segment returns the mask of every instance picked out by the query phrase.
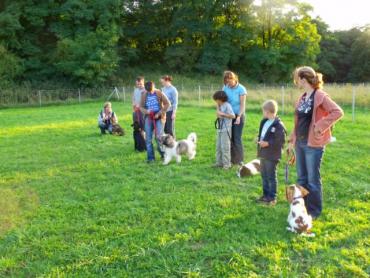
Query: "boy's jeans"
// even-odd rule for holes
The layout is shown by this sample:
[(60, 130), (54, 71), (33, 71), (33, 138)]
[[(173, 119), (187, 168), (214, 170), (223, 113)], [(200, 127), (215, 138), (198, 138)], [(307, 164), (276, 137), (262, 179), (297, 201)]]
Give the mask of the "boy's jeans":
[[(144, 127), (146, 135), (147, 161), (151, 161), (155, 160), (155, 156), (153, 146), (152, 140), (154, 128), (154, 121), (149, 118), (150, 117), (145, 117), (145, 123)], [(156, 121), (155, 119), (156, 129), (156, 133), (155, 140), (156, 138), (158, 152), (159, 152), (161, 156), (162, 158), (164, 154), (162, 151), (160, 147), (160, 143), (158, 139), (162, 134), (162, 123), (161, 119), (157, 119)]]
[(230, 159), (230, 140), (229, 136), (231, 136), (231, 128), (227, 131), (218, 131), (217, 137), (216, 150), (216, 163), (218, 166), (229, 167), (231, 166)]
[(244, 153), (242, 140), (242, 136), (245, 119), (245, 118), (244, 114), (240, 119), (240, 124), (238, 125), (235, 124), (235, 118), (232, 122), (232, 136), (231, 141), (232, 139), (231, 150), (231, 162), (236, 165), (238, 165), (242, 162), (243, 162), (244, 157)]
[(112, 124), (108, 125), (104, 123), (100, 123), (102, 124), (99, 124), (99, 128), (100, 128), (102, 134), (105, 134), (106, 132), (107, 129), (109, 133), (112, 133), (112, 128), (113, 128)]
[(308, 212), (311, 216), (316, 218), (321, 214), (322, 210), (322, 187), (320, 173), (320, 168), (323, 155), (324, 151), (324, 148), (315, 148), (307, 146), (307, 140), (302, 141), (298, 140), (295, 147), (296, 155), (297, 183), (305, 188), (309, 191), (308, 195), (304, 197), (306, 207)]
[(261, 172), (263, 187), (263, 196), (264, 196), (272, 200), (276, 199), (277, 183), (277, 167), (278, 161), (270, 160), (262, 158), (261, 159)]

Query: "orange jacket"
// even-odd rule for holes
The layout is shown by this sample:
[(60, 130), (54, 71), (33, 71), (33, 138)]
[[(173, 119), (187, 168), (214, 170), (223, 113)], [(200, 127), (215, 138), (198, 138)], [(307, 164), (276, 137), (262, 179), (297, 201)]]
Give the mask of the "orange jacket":
[[(330, 142), (331, 136), (331, 126), (335, 124), (344, 114), (343, 110), (322, 90), (318, 89), (315, 94), (314, 99), (314, 105), (311, 124), (310, 124), (308, 136), (308, 140), (307, 144), (311, 147), (323, 147)], [(293, 131), (290, 136), (289, 141), (295, 145), (296, 141), (296, 131), (297, 127), (298, 119), (297, 113), (295, 111), (295, 122)], [(303, 94), (296, 103), (295, 108), (297, 108), (299, 103), (303, 96)], [(314, 131), (317, 131), (319, 135), (315, 135)]]

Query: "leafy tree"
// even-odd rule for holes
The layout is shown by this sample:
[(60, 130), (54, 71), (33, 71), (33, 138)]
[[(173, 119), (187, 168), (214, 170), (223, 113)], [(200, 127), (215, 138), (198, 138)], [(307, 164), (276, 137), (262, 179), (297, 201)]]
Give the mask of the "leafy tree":
[(3, 85), (13, 80), (18, 77), (22, 74), (24, 69), (23, 66), (21, 59), (20, 59), (15, 55), (9, 52), (4, 46), (0, 45), (0, 85)]
[(351, 50), (352, 62), (352, 66), (350, 74), (351, 79), (357, 82), (369, 82), (370, 80), (370, 28), (366, 28), (362, 33), (355, 41), (352, 45)]

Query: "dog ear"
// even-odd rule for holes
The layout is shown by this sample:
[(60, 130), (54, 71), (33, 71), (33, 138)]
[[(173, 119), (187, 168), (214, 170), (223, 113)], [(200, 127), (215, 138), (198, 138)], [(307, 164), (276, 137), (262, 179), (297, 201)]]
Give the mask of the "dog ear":
[(240, 176), (243, 177), (252, 175), (251, 174), (250, 169), (246, 168), (248, 167), (242, 166), (239, 172), (240, 172)]
[(309, 194), (309, 191), (307, 189), (300, 185), (297, 185), (298, 189), (301, 191), (301, 195), (304, 197)]

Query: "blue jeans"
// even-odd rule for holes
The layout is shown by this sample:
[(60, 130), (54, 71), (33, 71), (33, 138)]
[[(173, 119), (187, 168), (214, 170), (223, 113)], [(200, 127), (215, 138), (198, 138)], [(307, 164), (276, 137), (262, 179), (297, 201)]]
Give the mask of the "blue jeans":
[(277, 183), (277, 167), (278, 161), (269, 160), (267, 159), (261, 158), (261, 173), (263, 188), (263, 196), (264, 196), (272, 200), (276, 199)]
[(102, 134), (105, 134), (106, 132), (107, 129), (109, 133), (112, 133), (112, 128), (113, 128), (112, 124), (106, 125), (108, 124), (102, 123), (98, 125), (100, 126), (99, 127), (100, 129)]
[[(146, 135), (147, 161), (151, 161), (155, 160), (155, 156), (153, 146), (152, 139), (154, 132), (154, 121), (149, 118), (150, 117), (145, 117), (145, 122), (144, 127)], [(160, 153), (160, 154), (162, 158), (164, 154), (161, 149), (159, 139), (163, 132), (161, 119), (156, 119), (158, 120), (155, 120), (156, 127), (156, 131), (155, 140), (156, 138), (158, 152)]]
[(232, 122), (231, 146), (231, 163), (237, 165), (243, 162), (244, 157), (244, 153), (242, 139), (242, 134), (245, 120), (245, 116), (243, 115), (240, 120), (240, 124), (238, 125), (235, 124), (235, 118)]
[(324, 148), (315, 148), (307, 146), (307, 140), (300, 141), (298, 140), (295, 147), (296, 155), (297, 183), (298, 184), (304, 187), (309, 191), (308, 195), (304, 197), (306, 207), (308, 212), (312, 217), (316, 218), (321, 214), (322, 210), (322, 186), (320, 172), (320, 168), (323, 155), (324, 151)]

